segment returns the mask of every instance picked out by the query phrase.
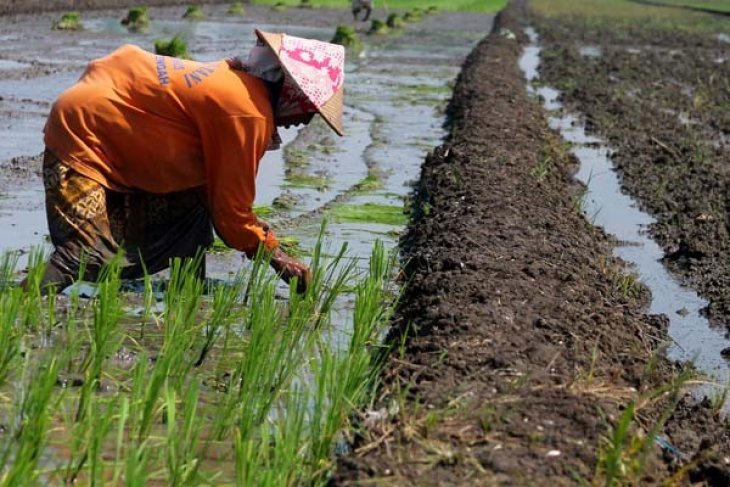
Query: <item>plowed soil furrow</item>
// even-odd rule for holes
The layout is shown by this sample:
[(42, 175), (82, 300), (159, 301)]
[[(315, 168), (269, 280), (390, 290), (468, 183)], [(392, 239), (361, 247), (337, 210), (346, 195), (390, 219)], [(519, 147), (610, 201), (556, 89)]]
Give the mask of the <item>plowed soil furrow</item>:
[[(708, 319), (715, 324), (730, 328), (730, 261), (727, 257), (730, 246), (730, 203), (730, 63), (727, 58), (730, 44), (710, 32), (690, 31), (666, 22), (640, 29), (630, 23), (625, 26), (610, 22), (596, 24), (578, 18), (535, 18), (545, 52), (541, 73), (547, 83), (563, 90), (562, 100), (571, 108), (585, 115), (589, 129), (608, 140), (614, 150), (613, 159), (622, 176), (623, 186), (658, 220), (651, 230), (665, 250), (669, 267), (711, 302), (707, 310)], [(687, 25), (701, 28), (704, 15), (707, 22), (724, 23), (730, 32), (730, 21), (704, 14), (694, 14), (696, 21), (687, 20)], [(588, 57), (580, 54), (580, 48), (587, 45), (601, 45), (600, 55)]]
[(629, 433), (634, 445), (657, 423), (662, 439), (681, 453), (673, 457), (651, 442), (646, 444), (642, 473), (633, 480), (645, 486), (678, 475), (678, 482), (705, 481), (712, 485), (726, 485), (730, 478), (725, 456), (730, 449), (730, 436), (708, 401), (696, 404), (681, 390), (672, 390), (680, 371), (662, 356), (660, 346), (665, 340), (666, 317), (646, 315), (647, 292), (627, 296), (618, 284), (626, 269), (611, 256), (611, 240), (588, 223), (579, 210), (582, 188), (571, 178), (576, 165), (557, 135), (549, 129), (539, 104), (529, 99), (517, 63), (523, 44), (524, 12), (520, 3), (499, 14), (493, 32), (476, 47), (463, 66), (449, 110), (451, 140), (427, 157), (414, 198), (415, 215), (403, 240), (408, 285), (390, 339), (398, 346), (387, 362), (380, 410), (369, 414), (351, 455), (342, 459), (336, 480), (340, 484), (378, 482), (405, 485), (570, 485), (603, 481), (608, 475), (609, 438), (630, 403), (637, 407)]

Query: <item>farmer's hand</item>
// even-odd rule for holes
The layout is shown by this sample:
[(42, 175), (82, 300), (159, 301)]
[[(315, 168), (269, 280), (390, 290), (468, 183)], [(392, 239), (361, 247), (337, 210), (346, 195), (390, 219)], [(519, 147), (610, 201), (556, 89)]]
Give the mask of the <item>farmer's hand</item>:
[(296, 259), (289, 256), (278, 247), (273, 252), (271, 260), (271, 266), (280, 276), (285, 282), (289, 283), (292, 278), (297, 277), (297, 287), (296, 291), (301, 294), (305, 292), (311, 283), (312, 279), (312, 274), (308, 267)]

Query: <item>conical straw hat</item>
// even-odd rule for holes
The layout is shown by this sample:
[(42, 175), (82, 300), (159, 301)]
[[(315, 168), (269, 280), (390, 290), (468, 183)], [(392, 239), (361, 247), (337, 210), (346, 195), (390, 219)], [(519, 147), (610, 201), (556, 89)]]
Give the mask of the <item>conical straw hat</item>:
[(285, 99), (279, 106), (285, 113), (287, 109), (297, 113), (317, 111), (338, 135), (344, 135), (342, 122), (343, 114), (344, 84), (344, 67), (345, 51), (343, 46), (316, 40), (300, 38), (281, 33), (269, 33), (256, 29), (256, 35), (271, 48), (281, 63), (285, 76), (284, 85), (282, 93), (286, 92)]

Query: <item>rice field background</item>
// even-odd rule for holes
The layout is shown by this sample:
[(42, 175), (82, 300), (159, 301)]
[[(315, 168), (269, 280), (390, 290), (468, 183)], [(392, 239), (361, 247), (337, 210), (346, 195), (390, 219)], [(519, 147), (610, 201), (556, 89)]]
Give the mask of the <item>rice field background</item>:
[[(506, 5), (507, 0), (453, 0), (449, 1), (443, 0), (375, 0), (375, 8), (379, 10), (410, 10), (416, 8), (425, 9), (432, 6), (437, 7), (442, 10), (451, 11), (497, 12)], [(308, 0), (307, 4), (313, 7), (344, 8), (350, 8), (351, 2), (348, 0)], [(273, 5), (280, 4), (291, 6), (297, 6), (302, 4), (302, 0), (253, 0), (252, 4), (269, 4)]]

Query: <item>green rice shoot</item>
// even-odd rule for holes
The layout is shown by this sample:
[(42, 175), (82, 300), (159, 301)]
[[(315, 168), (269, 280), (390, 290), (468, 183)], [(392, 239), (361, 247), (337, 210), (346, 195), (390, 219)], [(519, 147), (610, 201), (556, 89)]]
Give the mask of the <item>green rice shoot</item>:
[[(335, 462), (335, 447), (356, 409), (370, 402), (385, 351), (377, 345), (397, 301), (391, 287), (395, 258), (376, 242), (367, 268), (356, 272), (355, 259), (348, 258), (346, 246), (328, 257), (321, 236), (308, 255), (314, 279), (306, 293), (279, 298), (278, 277), (271, 272), (266, 254), (260, 253), (247, 269), (207, 292), (198, 272), (201, 259), (173, 260), (162, 301), (154, 305), (150, 276), (146, 276), (144, 296), (121, 292), (121, 255), (106, 267), (96, 284), (96, 296), (83, 301), (75, 289), (69, 295), (37, 300), (45, 257), (40, 250), (34, 253), (27, 292), (14, 285), (0, 287), (0, 415), (8, 430), (0, 451), (0, 468), (5, 485), (49, 484), (176, 485), (324, 485)], [(354, 301), (352, 328), (343, 344), (331, 340), (333, 303), (349, 291)], [(6, 254), (0, 262), (4, 281), (16, 274), (17, 256)], [(141, 299), (145, 304), (141, 315), (127, 310)], [(119, 366), (119, 354), (132, 355), (128, 365)], [(53, 334), (39, 333), (50, 321)]]

